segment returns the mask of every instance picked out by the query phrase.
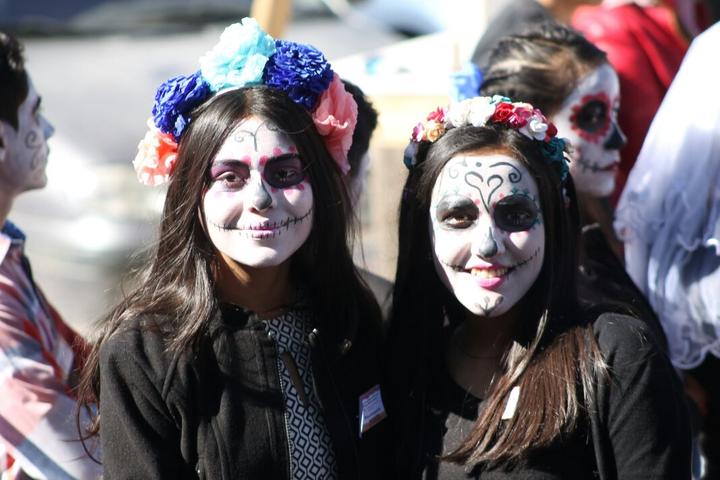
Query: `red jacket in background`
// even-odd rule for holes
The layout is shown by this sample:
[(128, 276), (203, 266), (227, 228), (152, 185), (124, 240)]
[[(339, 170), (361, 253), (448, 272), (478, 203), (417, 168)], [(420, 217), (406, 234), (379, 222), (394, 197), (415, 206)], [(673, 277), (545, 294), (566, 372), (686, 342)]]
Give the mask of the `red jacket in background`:
[(611, 197), (614, 205), (621, 193), (630, 170), (634, 164), (652, 120), (681, 63), (689, 42), (681, 35), (674, 12), (666, 7), (641, 7), (635, 4), (627, 4), (613, 8), (593, 7), (579, 7), (572, 19), (572, 26), (580, 31), (592, 42), (607, 53), (611, 65), (617, 70), (620, 81), (621, 103), (619, 114), (619, 123), (629, 142), (621, 152), (621, 162), (615, 191)]

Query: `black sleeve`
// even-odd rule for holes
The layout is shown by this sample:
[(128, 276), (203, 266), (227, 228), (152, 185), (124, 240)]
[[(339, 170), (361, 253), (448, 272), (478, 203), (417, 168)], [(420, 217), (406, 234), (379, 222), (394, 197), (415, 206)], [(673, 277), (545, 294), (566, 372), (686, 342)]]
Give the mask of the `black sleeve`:
[(157, 370), (157, 362), (151, 361), (142, 341), (142, 335), (153, 335), (137, 331), (120, 332), (110, 338), (101, 349), (100, 367), (101, 381), (100, 408), (100, 429), (103, 453), (104, 480), (129, 479), (180, 479), (184, 464), (179, 447), (180, 432), (171, 415), (162, 393), (164, 372)]
[(647, 325), (640, 320), (622, 315), (602, 315), (596, 322), (595, 329), (601, 349), (610, 368), (609, 377), (600, 383), (598, 389), (598, 406), (599, 420), (593, 427), (593, 439), (600, 451), (599, 467), (605, 478), (631, 479), (680, 480), (690, 478), (691, 439), (685, 399), (679, 379), (665, 354), (661, 351)]

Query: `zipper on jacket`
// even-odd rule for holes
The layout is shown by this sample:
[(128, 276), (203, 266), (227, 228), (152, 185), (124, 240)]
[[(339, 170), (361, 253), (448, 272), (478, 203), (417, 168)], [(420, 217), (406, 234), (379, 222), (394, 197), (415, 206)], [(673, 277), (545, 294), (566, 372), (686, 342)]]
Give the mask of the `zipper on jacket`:
[[(345, 421), (346, 426), (351, 438), (351, 448), (355, 462), (357, 478), (360, 478), (360, 474), (359, 470), (360, 464), (360, 460), (358, 454), (358, 450), (353, 433), (353, 428), (347, 413), (346, 408), (335, 381), (331, 366), (328, 362), (326, 352), (324, 346), (320, 344), (319, 348), (322, 357), (324, 368), (326, 368), (330, 383), (331, 383), (333, 392), (342, 412), (342, 416)], [(338, 464), (338, 475), (340, 474), (339, 469), (339, 461)]]
[[(293, 480), (293, 468), (292, 463), (293, 459), (292, 452), (292, 445), (289, 432), (287, 407), (286, 403), (283, 407), (283, 423), (286, 439), (288, 459), (288, 464), (287, 471), (289, 480)], [(286, 394), (284, 382), (281, 373), (281, 361), (277, 345), (274, 338), (274, 334), (268, 330), (267, 337), (272, 342), (275, 353), (275, 372), (278, 379), (284, 399)]]

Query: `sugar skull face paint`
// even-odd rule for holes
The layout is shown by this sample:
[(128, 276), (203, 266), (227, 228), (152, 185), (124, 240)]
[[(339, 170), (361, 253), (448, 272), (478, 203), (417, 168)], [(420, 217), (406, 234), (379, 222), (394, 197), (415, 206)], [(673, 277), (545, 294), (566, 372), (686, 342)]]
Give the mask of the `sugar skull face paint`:
[(571, 156), (570, 171), (578, 191), (600, 197), (610, 195), (615, 187), (615, 177), (620, 158), (619, 149), (625, 145), (626, 141), (617, 123), (617, 110), (619, 106), (619, 82), (615, 70), (608, 64), (603, 64), (581, 80), (576, 88), (565, 101), (553, 120), (561, 136), (569, 139), (574, 150)]
[(449, 161), (442, 170), (433, 189), (430, 208), (431, 234), (436, 271), (445, 285), (451, 290), (462, 305), (476, 316), (496, 317), (506, 312), (523, 298), (538, 277), (544, 258), (545, 235), (537, 185), (521, 162), (504, 154), (460, 154)]
[(216, 156), (210, 168), (210, 184), (203, 200), (203, 209), (207, 232), (215, 248), (225, 256), (241, 264), (254, 267), (267, 267), (280, 265), (302, 246), (310, 234), (313, 218), (313, 192), (305, 173), (305, 168), (295, 146), (287, 135), (270, 122), (251, 116), (242, 122), (228, 137)]
[(32, 82), (28, 80), (28, 94), (18, 110), (18, 129), (0, 119), (0, 134), (3, 142), (0, 148), (0, 182), (6, 191), (11, 191), (17, 194), (27, 190), (42, 188), (47, 184), (46, 169), (49, 149), (46, 141), (54, 134), (54, 129), (41, 112), (41, 99), (36, 92)]

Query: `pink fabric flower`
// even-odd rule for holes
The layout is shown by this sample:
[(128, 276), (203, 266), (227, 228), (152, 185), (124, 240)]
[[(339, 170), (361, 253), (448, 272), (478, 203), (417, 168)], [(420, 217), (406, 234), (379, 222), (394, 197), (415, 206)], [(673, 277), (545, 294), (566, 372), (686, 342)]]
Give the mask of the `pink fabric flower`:
[(429, 113), (426, 119), (428, 121), (435, 121), (439, 123), (444, 123), (445, 119), (446, 111), (444, 107), (437, 107), (435, 110)]
[(137, 173), (138, 180), (143, 184), (149, 186), (156, 186), (167, 182), (174, 168), (177, 157), (177, 144), (173, 139), (172, 135), (163, 133), (149, 120), (148, 122), (149, 130), (140, 142), (138, 146), (138, 152), (133, 162), (133, 165)]
[(514, 104), (514, 109), (511, 115), (508, 117), (507, 122), (512, 128), (518, 129), (526, 125), (533, 114), (533, 108), (527, 108), (522, 105)]
[(424, 124), (420, 121), (413, 129), (411, 139), (416, 142), (420, 142), (424, 140), (425, 135), (425, 131)]
[(347, 174), (351, 170), (347, 157), (352, 141), (352, 137), (357, 121), (357, 105), (352, 95), (345, 90), (344, 85), (336, 73), (329, 87), (319, 98), (318, 106), (311, 115), (318, 131), (323, 137), (327, 150), (335, 161), (343, 174)]

